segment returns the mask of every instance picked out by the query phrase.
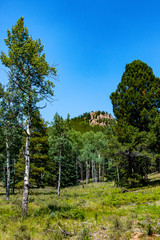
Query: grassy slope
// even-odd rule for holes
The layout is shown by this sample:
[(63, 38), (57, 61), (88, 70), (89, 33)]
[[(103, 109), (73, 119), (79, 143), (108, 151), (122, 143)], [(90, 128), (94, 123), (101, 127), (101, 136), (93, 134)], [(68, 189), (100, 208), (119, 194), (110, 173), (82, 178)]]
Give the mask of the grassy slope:
[[(61, 196), (57, 198), (56, 191), (52, 188), (30, 190), (29, 205), (29, 215), (27, 219), (21, 219), (21, 204), (22, 194), (17, 192), (16, 196), (11, 195), (9, 203), (5, 203), (5, 194), (4, 189), (0, 188), (0, 239), (30, 240), (61, 239), (79, 239), (83, 240), (92, 239), (110, 239), (114, 240), (121, 239), (160, 239), (160, 223), (159, 219), (160, 213), (160, 187), (158, 186), (152, 187), (152, 186), (139, 189), (132, 189), (132, 192), (121, 193), (121, 189), (114, 187), (113, 183), (99, 183), (97, 184), (90, 184), (83, 189), (82, 186), (80, 186), (62, 189)], [(63, 230), (75, 235), (73, 236), (66, 236), (62, 232)]]

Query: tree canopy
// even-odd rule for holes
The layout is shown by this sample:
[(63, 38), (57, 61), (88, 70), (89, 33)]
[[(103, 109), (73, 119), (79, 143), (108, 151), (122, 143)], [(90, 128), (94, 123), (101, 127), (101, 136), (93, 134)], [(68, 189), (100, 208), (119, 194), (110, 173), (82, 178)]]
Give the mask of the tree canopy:
[(147, 130), (150, 119), (155, 112), (157, 112), (160, 107), (160, 79), (155, 77), (151, 68), (145, 63), (139, 60), (136, 60), (126, 65), (125, 70), (122, 76), (121, 81), (118, 85), (116, 91), (112, 93), (110, 97), (113, 105), (113, 110), (116, 117), (119, 121), (128, 123), (130, 125), (137, 127), (141, 130)]

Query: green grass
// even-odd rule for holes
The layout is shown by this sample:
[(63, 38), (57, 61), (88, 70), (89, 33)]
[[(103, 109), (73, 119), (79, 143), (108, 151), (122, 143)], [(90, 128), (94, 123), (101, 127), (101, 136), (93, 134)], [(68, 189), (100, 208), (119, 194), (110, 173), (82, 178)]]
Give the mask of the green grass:
[[(46, 187), (45, 189), (31, 189), (30, 191), (28, 211), (28, 217), (24, 219), (21, 216), (21, 208), (22, 194), (18, 190), (15, 195), (11, 195), (9, 203), (5, 201), (5, 190), (0, 187), (0, 239), (5, 240), (9, 239), (22, 240), (46, 240), (53, 239), (57, 240), (62, 239), (77, 239), (81, 240), (94, 239), (131, 239), (137, 231), (141, 234), (141, 239), (160, 239), (160, 237), (154, 235), (160, 234), (160, 223), (159, 219), (160, 213), (160, 186), (133, 189), (129, 192), (121, 193), (121, 188), (114, 187), (113, 183), (97, 183), (86, 185), (84, 189), (80, 186), (61, 189), (61, 196), (58, 198), (56, 190), (50, 187)], [(69, 236), (65, 234), (69, 232)]]

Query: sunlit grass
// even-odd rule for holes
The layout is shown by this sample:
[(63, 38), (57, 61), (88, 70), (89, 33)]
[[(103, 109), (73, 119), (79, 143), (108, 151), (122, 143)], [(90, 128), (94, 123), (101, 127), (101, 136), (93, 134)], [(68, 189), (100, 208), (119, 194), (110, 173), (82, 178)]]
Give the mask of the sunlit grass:
[[(60, 198), (59, 196), (58, 198), (56, 189), (47, 186), (45, 189), (31, 189), (30, 191), (28, 211), (28, 216), (25, 220), (21, 216), (21, 211), (22, 193), (17, 191), (15, 195), (10, 195), (10, 201), (6, 203), (5, 196), (5, 190), (0, 187), (0, 239), (30, 240), (65, 239), (78, 239), (82, 240), (91, 239), (131, 239), (137, 228), (143, 234), (140, 239), (147, 239), (147, 235), (160, 234), (160, 224), (159, 220), (160, 212), (160, 186), (133, 189), (129, 192), (121, 193), (121, 188), (116, 188), (113, 183), (97, 183), (85, 185), (85, 189), (79, 186), (62, 189)], [(156, 239), (160, 239), (157, 235)]]

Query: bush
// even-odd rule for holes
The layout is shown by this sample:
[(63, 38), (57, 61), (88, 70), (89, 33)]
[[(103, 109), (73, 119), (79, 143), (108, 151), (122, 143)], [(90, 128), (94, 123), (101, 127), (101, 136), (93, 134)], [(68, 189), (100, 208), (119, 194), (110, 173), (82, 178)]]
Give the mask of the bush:
[(70, 211), (66, 212), (67, 211), (60, 213), (60, 217), (61, 215), (64, 219), (65, 218), (80, 219), (81, 221), (85, 219), (85, 215), (83, 211), (78, 209), (71, 209)]
[(14, 239), (17, 240), (31, 240), (31, 237), (26, 225), (21, 225), (18, 229), (17, 233), (14, 235)]
[(87, 228), (83, 228), (82, 232), (81, 232), (79, 237), (78, 240), (90, 240), (91, 239), (90, 236), (89, 229)]

